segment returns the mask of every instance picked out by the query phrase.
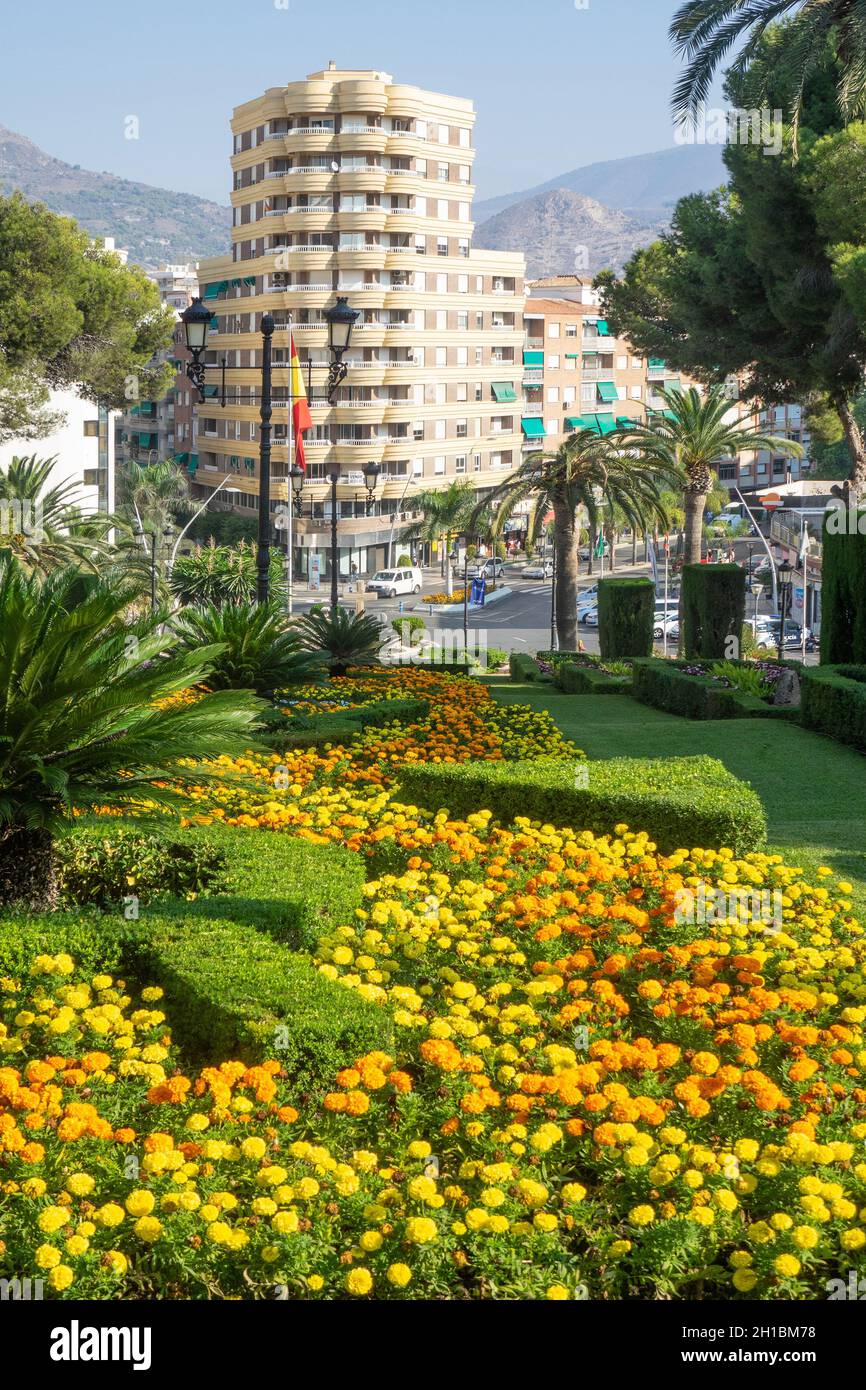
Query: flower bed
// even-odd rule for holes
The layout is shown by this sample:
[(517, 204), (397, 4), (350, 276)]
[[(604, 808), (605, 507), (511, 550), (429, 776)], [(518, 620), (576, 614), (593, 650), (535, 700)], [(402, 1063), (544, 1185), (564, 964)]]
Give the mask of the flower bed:
[[(484, 812), (458, 824), (441, 817), (412, 834), (415, 850), (400, 873), (367, 884), (363, 908), (321, 934), (315, 954), (322, 976), (391, 1020), (393, 1047), (346, 1055), (321, 1099), (303, 1101), (277, 1050), (256, 1064), (218, 1058), (193, 1069), (175, 1049), (159, 986), (133, 991), (117, 969), (79, 971), (70, 955), (35, 951), (28, 968), (3, 981), (0, 1008), (5, 1065), (0, 1070), (3, 1275), (39, 1270), (49, 1297), (270, 1298), (281, 1285), (292, 1299), (511, 1298), (627, 1297), (816, 1298), (828, 1278), (866, 1270), (866, 1231), (860, 1213), (866, 1179), (864, 937), (851, 915), (846, 883), (809, 882), (774, 856), (688, 851), (661, 857), (641, 835), (605, 838), (521, 823), (505, 831)], [(778, 935), (752, 920), (683, 925), (676, 909), (684, 883), (778, 890), (789, 905)]]
[[(776, 683), (785, 670), (801, 671), (799, 663), (766, 663), (744, 662), (704, 663), (692, 661), (674, 661), (655, 658), (635, 659), (633, 670), (633, 693), (637, 699), (671, 713), (692, 719), (771, 718), (795, 718), (798, 711), (790, 706), (779, 706), (772, 703)], [(734, 671), (752, 675), (760, 682), (761, 694), (736, 687), (731, 677)]]
[(588, 654), (569, 654), (567, 659), (556, 664), (554, 681), (558, 689), (570, 694), (631, 694), (633, 663), (631, 659), (607, 660)]

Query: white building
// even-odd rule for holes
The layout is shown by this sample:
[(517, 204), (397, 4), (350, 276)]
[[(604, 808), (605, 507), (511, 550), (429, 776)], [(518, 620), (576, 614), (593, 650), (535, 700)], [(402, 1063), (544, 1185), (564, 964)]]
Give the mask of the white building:
[(73, 390), (50, 392), (49, 409), (63, 413), (66, 421), (50, 436), (39, 439), (21, 437), (0, 445), (0, 467), (5, 473), (13, 457), (35, 455), (41, 458), (57, 458), (48, 486), (55, 487), (68, 483), (76, 485), (77, 493), (71, 499), (87, 514), (113, 511), (115, 504), (115, 429), (117, 412), (107, 410), (79, 397)]

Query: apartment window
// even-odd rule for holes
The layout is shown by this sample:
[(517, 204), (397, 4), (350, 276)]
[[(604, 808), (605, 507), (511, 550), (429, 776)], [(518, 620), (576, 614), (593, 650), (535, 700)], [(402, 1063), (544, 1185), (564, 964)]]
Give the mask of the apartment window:
[(444, 456), (437, 456), (434, 461), (434, 471), (435, 475), (444, 475), (446, 470), (446, 460)]
[(549, 323), (547, 330), (547, 336), (551, 339), (559, 339), (561, 335), (559, 323)]
[(413, 460), (412, 467), (413, 476), (423, 476), (424, 468), (423, 459), (416, 459)]
[(618, 356), (616, 360), (617, 362), (617, 371), (626, 371), (628, 368), (628, 356)]
[(465, 419), (461, 419), (456, 422), (456, 436), (459, 438), (466, 438), (468, 434), (468, 421)]
[(422, 158), (416, 159), (416, 172), (423, 177), (427, 177), (427, 160)]
[(443, 367), (447, 366), (447, 349), (443, 347), (436, 348), (436, 356), (435, 365), (438, 367)]
[(469, 289), (469, 277), (466, 275), (458, 275), (458, 292), (462, 294), (468, 293)]
[(630, 388), (630, 393), (631, 399), (640, 401), (642, 398), (642, 388), (639, 384)]
[(596, 402), (596, 388), (594, 383), (583, 383), (581, 387), (581, 399), (584, 404)]
[[(341, 212), (364, 211), (367, 207), (367, 202), (366, 195), (362, 194), (358, 195), (346, 195), (344, 194), (341, 199), (340, 208)], [(330, 199), (323, 199), (314, 203), (311, 199), (310, 206), (328, 207), (331, 206)]]
[(450, 143), (450, 126), (441, 124), (438, 127), (438, 143), (446, 145)]
[(549, 387), (547, 391), (547, 399), (548, 403), (559, 403), (559, 388), (555, 387)]
[(441, 220), (447, 220), (449, 215), (449, 205), (447, 200), (439, 199), (437, 202), (437, 217)]
[(417, 216), (422, 217), (427, 217), (427, 198), (419, 196), (415, 198), (415, 205), (414, 210)]
[(447, 238), (439, 237), (437, 240), (437, 246), (438, 256), (447, 257), (449, 250)]
[(577, 367), (577, 358), (574, 356), (566, 356), (564, 364), (564, 369), (567, 371), (576, 371)]
[(458, 205), (458, 220), (465, 222), (470, 221), (470, 204), (465, 202), (460, 202)]
[(549, 370), (558, 370), (560, 366), (560, 356), (555, 354), (551, 355), (547, 355), (546, 363)]
[(631, 366), (633, 370), (637, 370), (642, 369), (643, 363), (642, 358), (638, 357), (632, 357), (631, 362)]
[(471, 180), (471, 166), (461, 164), (459, 167), (459, 181), (464, 184), (469, 184)]
[(565, 325), (565, 334), (566, 338), (577, 338), (577, 323), (569, 323)]
[(437, 440), (444, 440), (447, 436), (447, 422), (443, 420), (438, 420), (434, 422), (434, 438)]
[(450, 166), (446, 163), (438, 163), (438, 177), (439, 181), (449, 181), (450, 177)]
[(465, 474), (467, 461), (466, 456), (457, 456), (455, 459), (455, 472), (458, 474)]
[(471, 140), (471, 132), (467, 129), (460, 128), (459, 133), (459, 143), (462, 148), (469, 148)]
[(443, 310), (438, 310), (436, 313), (436, 327), (438, 331), (447, 331), (447, 311)]
[(474, 471), (479, 473), (482, 469), (482, 456), (479, 452), (474, 455)]
[(86, 438), (98, 438), (99, 430), (99, 423), (97, 419), (93, 421), (83, 421), (83, 436)]
[(475, 325), (477, 330), (483, 330), (484, 326), (484, 315), (483, 311), (477, 311), (475, 317)]
[(483, 365), (483, 354), (484, 352), (483, 347), (479, 346), (475, 348), (475, 365)]
[(415, 248), (417, 254), (426, 254), (426, 236), (419, 234), (415, 234)]
[(462, 347), (457, 349), (456, 365), (460, 367), (468, 367), (468, 348)]
[(468, 402), (468, 387), (467, 383), (458, 383), (456, 389), (456, 399), (458, 403), (464, 402)]
[(568, 386), (563, 389), (563, 404), (567, 406), (574, 403), (576, 398), (576, 388), (572, 386)]
[(465, 311), (458, 311), (457, 316), (457, 326), (459, 330), (468, 330), (469, 326), (469, 314)]
[(458, 244), (459, 248), (459, 252), (462, 257), (468, 258), (470, 253), (470, 242), (466, 239), (460, 239)]
[(481, 402), (483, 399), (483, 383), (475, 383), (474, 396), (476, 402)]
[(415, 422), (413, 425), (413, 437), (415, 441), (423, 441), (425, 431), (424, 422)]
[(448, 275), (439, 273), (436, 277), (436, 289), (437, 293), (448, 293)]
[(480, 276), (476, 276), (475, 285), (475, 292), (481, 295), (484, 291), (484, 277), (479, 275)]

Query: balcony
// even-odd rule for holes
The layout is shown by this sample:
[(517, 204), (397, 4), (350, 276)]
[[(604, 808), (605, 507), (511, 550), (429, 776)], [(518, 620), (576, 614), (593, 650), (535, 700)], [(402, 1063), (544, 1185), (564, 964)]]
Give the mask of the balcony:
[(527, 337), (525, 340), (525, 345), (528, 350), (535, 350), (544, 349), (545, 345), (545, 341), (543, 337)]
[(528, 388), (544, 386), (544, 374), (543, 370), (538, 370), (524, 369), (523, 374), (523, 385)]

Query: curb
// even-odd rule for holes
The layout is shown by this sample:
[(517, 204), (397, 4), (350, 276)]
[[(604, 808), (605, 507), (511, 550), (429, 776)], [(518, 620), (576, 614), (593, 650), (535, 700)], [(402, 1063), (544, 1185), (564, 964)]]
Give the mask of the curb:
[[(462, 601), (456, 604), (433, 604), (419, 605), (415, 611), (425, 611), (429, 614), (438, 613), (463, 613), (465, 605)], [(497, 590), (486, 598), (484, 605), (480, 605), (481, 610), (494, 603), (511, 595), (514, 591), (506, 587)], [(470, 603), (469, 607), (470, 611), (479, 611), (479, 606)]]

